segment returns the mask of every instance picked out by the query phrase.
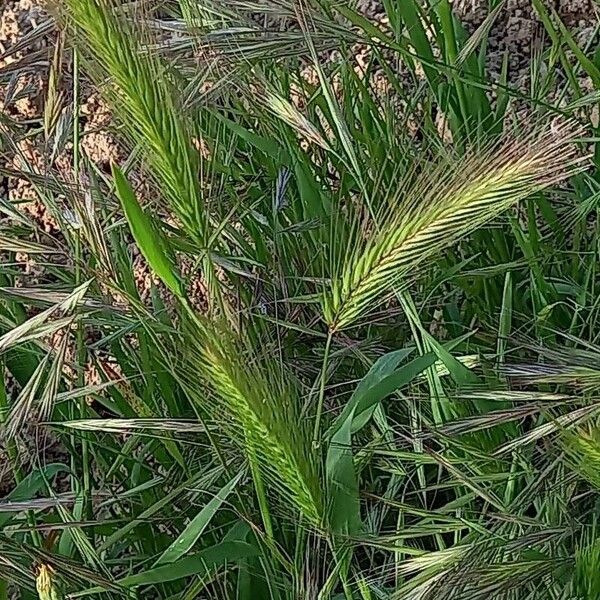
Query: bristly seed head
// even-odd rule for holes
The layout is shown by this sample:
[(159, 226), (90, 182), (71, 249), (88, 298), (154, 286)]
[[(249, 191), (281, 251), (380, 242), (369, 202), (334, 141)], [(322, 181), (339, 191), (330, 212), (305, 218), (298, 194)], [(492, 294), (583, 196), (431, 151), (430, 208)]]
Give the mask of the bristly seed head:
[[(489, 148), (476, 152), (454, 165), (442, 164), (422, 174), (416, 183), (375, 218), (375, 227), (371, 221), (367, 225), (374, 232), (368, 239), (358, 233), (355, 237), (355, 249), (350, 252), (343, 250), (329, 289), (322, 295), (322, 311), (330, 330), (335, 331), (349, 327), (393, 289), (405, 285), (424, 260), (491, 220), (516, 203), (534, 193), (563, 180), (583, 166), (586, 157), (580, 155), (574, 142), (583, 132), (571, 122), (554, 121), (541, 130), (519, 138), (508, 136)], [(400, 181), (396, 189), (406, 190), (406, 186)]]

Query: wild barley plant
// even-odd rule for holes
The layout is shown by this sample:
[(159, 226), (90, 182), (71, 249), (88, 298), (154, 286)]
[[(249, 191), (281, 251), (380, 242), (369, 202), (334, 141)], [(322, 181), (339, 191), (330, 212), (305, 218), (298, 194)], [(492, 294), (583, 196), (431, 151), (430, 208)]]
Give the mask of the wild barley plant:
[[(179, 104), (176, 89), (181, 83), (177, 72), (169, 69), (168, 65), (148, 49), (152, 39), (144, 40), (139, 28), (134, 28), (130, 23), (131, 14), (111, 0), (66, 0), (54, 4), (75, 38), (83, 38), (81, 46), (103, 94), (113, 106), (130, 140), (144, 148), (144, 161), (148, 167), (148, 172), (156, 181), (160, 190), (159, 198), (166, 199), (174, 216), (180, 221), (189, 237), (201, 248), (206, 248), (211, 240), (208, 214), (203, 203), (203, 194), (199, 182), (200, 155), (194, 144), (193, 126), (187, 114)], [(204, 274), (210, 299), (220, 303), (220, 293), (214, 282), (214, 270), (207, 251), (203, 258)]]
[(156, 177), (172, 208), (187, 226), (189, 234), (200, 239), (206, 232), (206, 215), (201, 206), (201, 192), (198, 179), (199, 155), (194, 147), (190, 122), (179, 108), (174, 93), (174, 76), (155, 55), (145, 50), (138, 31), (133, 29), (124, 13), (117, 11), (115, 3), (105, 0), (67, 0), (58, 6), (67, 10), (67, 20), (76, 36), (84, 36), (86, 54), (92, 58), (93, 70), (99, 70), (98, 77), (109, 78), (102, 90), (110, 97), (129, 136), (145, 148), (144, 159), (148, 161), (151, 175)]
[[(566, 125), (551, 127), (520, 139), (510, 139), (480, 151), (449, 168), (446, 163), (426, 172), (415, 186), (398, 183), (399, 193), (384, 201), (385, 209), (369, 215), (354, 228), (352, 238), (339, 240), (345, 254), (321, 257), (329, 285), (321, 297), (322, 315), (331, 336), (356, 324), (391, 293), (409, 284), (425, 261), (528, 196), (562, 180), (576, 168), (579, 160), (573, 145), (577, 130)], [(185, 390), (225, 435), (240, 443), (252, 466), (255, 479), (263, 475), (285, 500), (304, 516), (303, 522), (319, 530), (324, 524), (324, 508), (328, 501), (321, 463), (321, 446), (313, 444), (297, 405), (299, 393), (284, 361), (264, 356), (242, 333), (196, 315), (190, 316), (190, 303), (180, 296), (178, 325), (183, 329), (182, 363), (169, 365), (175, 371)], [(77, 40), (102, 79), (107, 96), (132, 139), (144, 149), (144, 159), (170, 205), (193, 240), (203, 246), (211, 236), (210, 217), (202, 204), (198, 173), (200, 161), (192, 145), (192, 124), (177, 102), (177, 74), (152, 54), (127, 15), (108, 0), (63, 0), (67, 20), (77, 33)], [(171, 261), (162, 261), (163, 273), (158, 273), (169, 288), (182, 297), (177, 278), (170, 280)], [(271, 108), (285, 115), (289, 105), (271, 101)], [(150, 243), (153, 236), (139, 237), (133, 232), (140, 247)], [(321, 399), (325, 392), (326, 358), (321, 377)], [(323, 430), (317, 418), (315, 439), (322, 439)], [(319, 226), (336, 228), (331, 223), (323, 222)], [(328, 143), (321, 149), (333, 152)], [(343, 218), (341, 210), (333, 219)]]
[[(89, 0), (82, 2), (66, 2), (67, 14), (78, 33), (84, 37), (86, 50), (101, 59), (105, 72), (110, 78), (109, 96), (134, 141), (138, 139), (147, 150), (150, 165), (159, 180), (164, 182), (173, 209), (192, 233), (201, 234), (206, 230), (208, 218), (200, 203), (201, 195), (198, 184), (198, 153), (192, 148), (189, 124), (176, 108), (168, 73), (158, 60), (141, 52), (139, 38), (127, 23), (126, 17), (117, 18), (111, 10), (115, 8), (114, 3)], [(301, 427), (288, 428), (293, 420), (293, 387), (285, 384), (280, 389), (274, 388), (274, 380), (264, 376), (257, 364), (251, 371), (236, 354), (237, 349), (222, 330), (203, 327), (198, 334), (205, 344), (194, 358), (194, 372), (198, 367), (241, 433), (245, 447), (252, 456), (259, 456), (264, 470), (312, 525), (322, 525), (322, 506), (314, 461), (305, 445)], [(119, 171), (115, 172), (118, 188), (127, 187)], [(170, 278), (166, 283), (170, 289), (178, 288)], [(169, 269), (162, 269), (159, 275), (166, 273)], [(138, 211), (138, 220), (144, 216)], [(131, 188), (124, 192), (131, 195)]]

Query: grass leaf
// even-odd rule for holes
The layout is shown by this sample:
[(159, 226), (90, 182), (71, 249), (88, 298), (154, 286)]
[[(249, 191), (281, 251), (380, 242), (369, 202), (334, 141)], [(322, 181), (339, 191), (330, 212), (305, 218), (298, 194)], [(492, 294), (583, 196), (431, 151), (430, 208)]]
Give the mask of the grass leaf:
[(154, 564), (154, 568), (168, 563), (172, 563), (178, 560), (192, 548), (210, 522), (212, 518), (222, 505), (238, 483), (243, 475), (244, 471), (241, 471), (222, 488), (202, 509), (187, 526), (183, 532), (179, 535)]
[(170, 255), (168, 243), (151, 217), (142, 210), (129, 183), (118, 166), (113, 164), (112, 171), (117, 193), (122, 205), (130, 228), (136, 242), (151, 268), (164, 283), (177, 297), (182, 298), (184, 294), (181, 282), (175, 270), (174, 263)]

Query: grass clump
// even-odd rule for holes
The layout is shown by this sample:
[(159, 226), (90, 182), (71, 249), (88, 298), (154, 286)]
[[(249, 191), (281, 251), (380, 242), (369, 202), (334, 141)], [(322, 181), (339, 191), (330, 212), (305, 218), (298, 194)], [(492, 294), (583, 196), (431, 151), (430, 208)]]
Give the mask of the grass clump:
[[(47, 117), (24, 128), (2, 120), (2, 153), (39, 138), (46, 167), (4, 171), (27, 181), (57, 226), (50, 235), (12, 198), (1, 198), (0, 355), (6, 376), (0, 391), (1, 440), (9, 489), (0, 506), (0, 600), (63, 597), (269, 600), (316, 599), (592, 599), (597, 592), (598, 415), (598, 201), (600, 197), (595, 92), (585, 96), (579, 81), (587, 75), (597, 84), (594, 49), (578, 43), (557, 15), (534, 2), (547, 35), (531, 61), (531, 82), (510, 82), (506, 65), (497, 76), (487, 72), (488, 36), (504, 10), (501, 2), (470, 37), (450, 2), (382, 2), (385, 20), (370, 20), (354, 2), (120, 2), (109, 0), (56, 0), (50, 5), (65, 36), (64, 56), (74, 52), (72, 90), (50, 90)], [(77, 117), (82, 88), (90, 83), (100, 89), (112, 111), (125, 158), (107, 170), (84, 158), (79, 119), (62, 118), (56, 104), (72, 96)], [(74, 146), (74, 172), (65, 176), (46, 155)], [(23, 255), (39, 260), (41, 281), (22, 269)], [(57, 50), (50, 86), (62, 81)]]

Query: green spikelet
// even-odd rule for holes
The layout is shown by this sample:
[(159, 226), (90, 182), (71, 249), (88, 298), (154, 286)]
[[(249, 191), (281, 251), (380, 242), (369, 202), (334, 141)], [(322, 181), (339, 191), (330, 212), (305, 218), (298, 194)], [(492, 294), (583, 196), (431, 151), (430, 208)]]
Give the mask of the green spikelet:
[[(415, 268), (441, 250), (492, 219), (511, 206), (535, 192), (566, 177), (578, 161), (573, 139), (575, 130), (568, 125), (550, 127), (545, 133), (519, 141), (507, 141), (475, 156), (454, 167), (447, 165), (428, 171), (416, 185), (375, 223), (367, 222), (368, 235), (361, 231), (357, 232), (354, 252), (344, 248), (329, 290), (322, 297), (322, 308), (325, 321), (333, 331), (350, 327), (388, 292), (410, 278)], [(398, 188), (407, 187), (400, 182)]]
[(258, 457), (261, 470), (282, 495), (290, 500), (312, 525), (321, 526), (323, 512), (316, 466), (309, 435), (296, 411), (296, 396), (293, 386), (283, 380), (279, 371), (251, 353), (246, 357), (241, 350), (246, 346), (230, 332), (206, 322), (198, 336), (200, 343), (192, 360), (193, 368), (197, 369), (216, 394), (219, 404), (233, 422), (235, 432), (242, 432), (243, 442), (250, 455)]
[(114, 107), (131, 139), (142, 145), (153, 174), (158, 181), (172, 208), (192, 235), (197, 238), (206, 233), (206, 218), (201, 206), (201, 193), (198, 180), (199, 156), (192, 144), (190, 125), (181, 109), (177, 106), (173, 81), (167, 69), (157, 57), (143, 49), (139, 32), (135, 30), (126, 16), (119, 11), (111, 0), (65, 0), (60, 6), (65, 12), (76, 40), (86, 55), (91, 57), (91, 64), (98, 72), (92, 72), (108, 100)]

